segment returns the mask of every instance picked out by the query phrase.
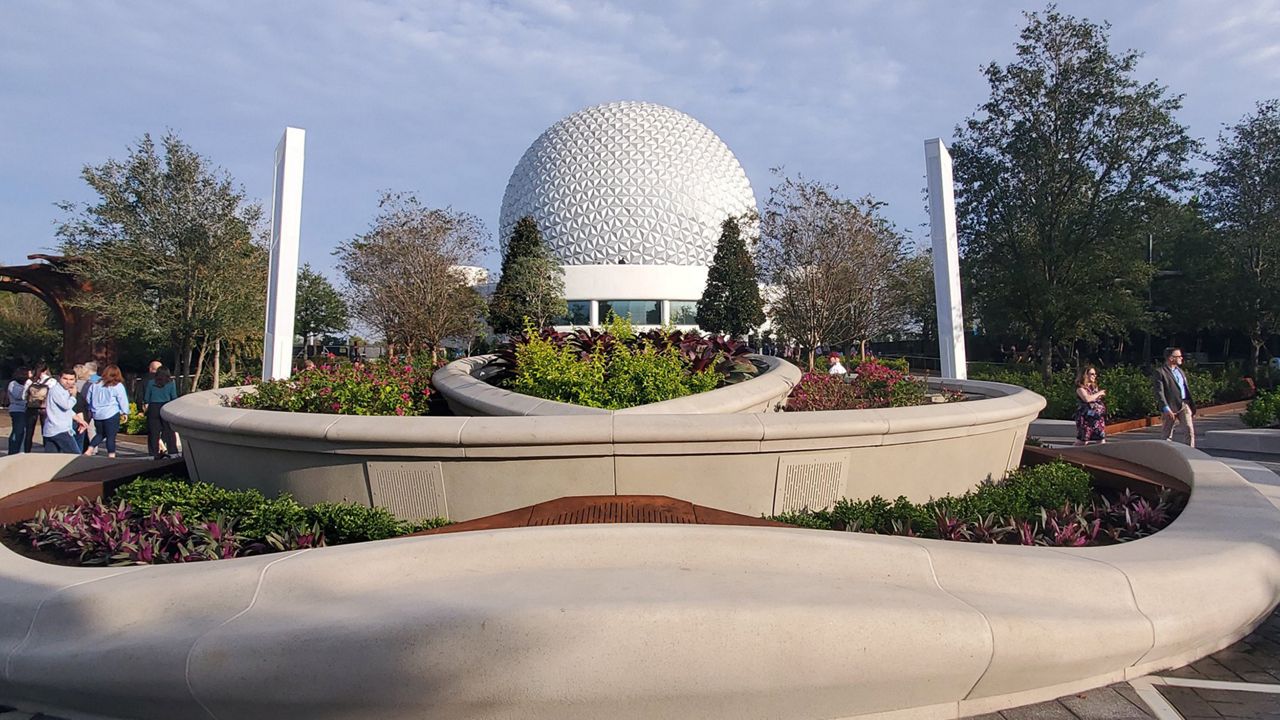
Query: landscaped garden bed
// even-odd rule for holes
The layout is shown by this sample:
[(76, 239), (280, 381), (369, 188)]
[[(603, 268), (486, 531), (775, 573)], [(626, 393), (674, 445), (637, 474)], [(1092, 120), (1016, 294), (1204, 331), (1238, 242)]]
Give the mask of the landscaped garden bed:
[(253, 409), (306, 413), (377, 416), (417, 416), (440, 413), (445, 410), (443, 403), (434, 403), (431, 376), (436, 369), (429, 356), (392, 358), (364, 363), (353, 363), (328, 356), (313, 368), (301, 370), (285, 380), (245, 380), (252, 390), (227, 399), (228, 406)]
[(910, 375), (906, 361), (870, 357), (865, 359), (850, 359), (848, 372), (844, 375), (832, 375), (828, 373), (806, 373), (792, 390), (783, 409), (790, 412), (901, 407), (964, 400), (964, 392), (945, 388), (931, 396), (925, 378)]
[(614, 410), (666, 401), (742, 382), (758, 375), (762, 369), (748, 357), (749, 349), (745, 344), (722, 336), (662, 328), (637, 333), (629, 321), (614, 317), (604, 330), (582, 329), (564, 333), (550, 328), (527, 328), (499, 350), (487, 380), (496, 386), (531, 397), (589, 407)]
[(5, 527), (0, 537), (13, 549), (41, 560), (72, 565), (128, 565), (194, 562), (390, 538), (442, 526), (448, 522), (439, 518), (404, 521), (384, 509), (351, 503), (321, 503), (305, 507), (286, 494), (270, 498), (255, 490), (231, 490), (172, 476), (158, 478), (138, 478), (116, 489), (109, 498), (83, 499), (74, 504), (39, 511), (34, 519)]
[(1163, 490), (1153, 501), (1127, 489), (1118, 491), (1093, 487), (1087, 471), (1060, 461), (1016, 469), (1000, 482), (984, 484), (964, 495), (943, 497), (916, 504), (902, 496), (891, 502), (880, 496), (859, 500), (842, 498), (829, 508), (785, 513), (773, 516), (773, 520), (803, 527), (984, 543), (1074, 547), (1116, 544), (1148, 536), (1169, 525), (1186, 505), (1187, 494)]

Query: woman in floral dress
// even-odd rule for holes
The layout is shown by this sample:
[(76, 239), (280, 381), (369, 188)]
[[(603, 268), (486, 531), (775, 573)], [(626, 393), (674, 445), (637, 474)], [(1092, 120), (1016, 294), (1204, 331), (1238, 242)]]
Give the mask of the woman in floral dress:
[(1076, 445), (1085, 445), (1105, 442), (1105, 429), (1106, 407), (1102, 400), (1107, 392), (1098, 387), (1098, 370), (1089, 364), (1081, 369), (1076, 381), (1077, 408), (1074, 415), (1077, 431)]

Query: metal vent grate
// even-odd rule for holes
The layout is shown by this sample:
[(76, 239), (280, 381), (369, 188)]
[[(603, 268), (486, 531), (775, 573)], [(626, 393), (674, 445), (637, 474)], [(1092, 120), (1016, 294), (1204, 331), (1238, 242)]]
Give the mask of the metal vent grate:
[(693, 519), (688, 512), (682, 513), (670, 508), (653, 506), (620, 500), (604, 502), (531, 519), (529, 525), (591, 524), (598, 523), (694, 523)]
[(368, 461), (366, 467), (372, 505), (384, 507), (400, 518), (410, 520), (448, 516), (441, 463), (437, 461), (411, 462), (390, 462)]
[(804, 508), (819, 509), (831, 506), (845, 490), (848, 465), (847, 455), (843, 453), (829, 453), (820, 455), (786, 456), (780, 458), (775, 490), (774, 513), (796, 511)]

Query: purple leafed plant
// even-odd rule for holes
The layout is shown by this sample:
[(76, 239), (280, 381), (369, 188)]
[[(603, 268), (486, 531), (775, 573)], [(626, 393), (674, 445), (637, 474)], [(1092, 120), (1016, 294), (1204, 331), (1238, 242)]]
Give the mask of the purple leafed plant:
[(291, 529), (282, 534), (269, 535), (265, 542), (249, 543), (234, 531), (234, 523), (218, 519), (187, 523), (179, 511), (168, 512), (156, 507), (145, 514), (137, 513), (126, 503), (107, 504), (100, 499), (89, 501), (82, 498), (77, 504), (40, 511), (34, 519), (22, 524), (19, 531), (37, 548), (53, 549), (75, 557), (84, 565), (126, 565), (187, 562), (238, 557), (246, 555), (323, 546), (324, 538), (318, 526)]

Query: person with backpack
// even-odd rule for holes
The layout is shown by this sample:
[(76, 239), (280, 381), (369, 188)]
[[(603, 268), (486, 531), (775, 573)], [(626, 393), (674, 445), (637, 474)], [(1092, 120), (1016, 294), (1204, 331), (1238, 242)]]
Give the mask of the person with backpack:
[(44, 417), (46, 399), (51, 385), (56, 384), (56, 379), (51, 376), (46, 363), (40, 362), (33, 367), (33, 378), (26, 387), (24, 394), (27, 409), (24, 439), (24, 452), (30, 453), (33, 445), (36, 427), (42, 424)]
[(108, 366), (103, 370), (101, 380), (89, 386), (87, 396), (89, 411), (94, 422), (95, 434), (84, 453), (87, 457), (96, 454), (98, 447), (105, 441), (108, 457), (112, 458), (116, 457), (116, 437), (122, 424), (128, 417), (129, 405), (122, 374), (118, 366), (113, 364)]
[(27, 409), (25, 397), (25, 390), (31, 379), (31, 372), (29, 368), (22, 366), (16, 369), (7, 387), (8, 407), (11, 418), (11, 430), (8, 441), (8, 454), (12, 455), (23, 451), (23, 442), (26, 429), (26, 417)]

